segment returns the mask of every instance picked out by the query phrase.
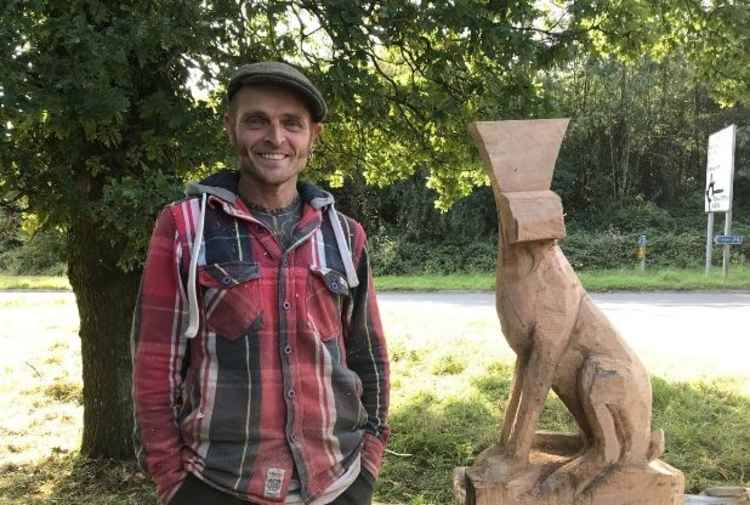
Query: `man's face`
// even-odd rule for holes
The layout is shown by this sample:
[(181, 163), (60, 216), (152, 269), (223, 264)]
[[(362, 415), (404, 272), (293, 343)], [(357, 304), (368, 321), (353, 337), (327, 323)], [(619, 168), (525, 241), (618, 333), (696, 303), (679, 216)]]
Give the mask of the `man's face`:
[(297, 176), (303, 170), (315, 140), (320, 132), (322, 125), (312, 121), (310, 113), (302, 99), (294, 93), (283, 88), (267, 86), (247, 86), (240, 89), (235, 95), (229, 112), (225, 113), (224, 122), (225, 129), (234, 148), (238, 155), (241, 175), (249, 178), (262, 190), (276, 190), (280, 186), (291, 184), (296, 185)]

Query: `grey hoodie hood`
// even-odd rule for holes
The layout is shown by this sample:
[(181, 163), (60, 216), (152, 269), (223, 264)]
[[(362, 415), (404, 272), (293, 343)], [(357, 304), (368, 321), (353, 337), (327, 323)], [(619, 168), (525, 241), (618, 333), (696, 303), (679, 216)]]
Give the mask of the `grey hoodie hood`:
[[(223, 171), (212, 175), (197, 183), (188, 183), (185, 192), (188, 197), (201, 197), (201, 208), (194, 241), (190, 254), (188, 285), (189, 324), (186, 333), (187, 338), (192, 338), (197, 335), (199, 323), (199, 307), (197, 295), (197, 265), (203, 241), (203, 235), (207, 200), (210, 195), (220, 199), (235, 207), (239, 196), (238, 186), (239, 182), (239, 173), (235, 171)], [(339, 216), (335, 209), (333, 195), (311, 184), (300, 182), (297, 189), (303, 202), (318, 210), (326, 213), (333, 229), (340, 255), (346, 271), (346, 278), (350, 289), (359, 285), (348, 241), (344, 234)]]

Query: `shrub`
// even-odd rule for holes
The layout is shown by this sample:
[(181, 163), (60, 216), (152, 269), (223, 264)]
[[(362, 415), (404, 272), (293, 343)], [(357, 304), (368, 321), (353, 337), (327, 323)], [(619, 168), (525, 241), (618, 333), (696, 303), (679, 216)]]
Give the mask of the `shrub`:
[(47, 230), (39, 232), (32, 237), (23, 242), (20, 246), (9, 249), (0, 253), (0, 271), (16, 275), (64, 275), (66, 270), (64, 262), (64, 241), (59, 230)]
[(471, 273), (492, 271), (495, 267), (497, 250), (496, 239), (477, 240), (466, 244), (432, 241), (416, 242), (390, 236), (373, 237), (370, 242), (371, 261), (375, 275), (436, 274)]
[[(568, 228), (568, 236), (560, 242), (561, 247), (573, 267), (577, 270), (589, 270), (635, 268), (639, 261), (637, 256), (639, 235), (644, 232), (647, 237), (647, 265), (651, 267), (670, 268), (699, 268), (705, 263), (705, 229), (697, 228), (682, 232), (650, 228), (626, 233), (612, 229), (599, 233), (584, 230), (574, 225)], [(462, 244), (435, 241), (415, 242), (391, 236), (380, 236), (372, 239), (370, 244), (371, 262), (376, 275), (406, 275), (493, 272), (496, 265), (497, 237), (489, 237)], [(741, 247), (731, 247), (731, 262), (742, 263), (750, 254), (750, 240)], [(750, 235), (750, 226), (740, 223), (733, 228), (735, 234)], [(713, 264), (721, 263), (722, 247), (713, 247)], [(718, 225), (714, 233), (719, 233)]]

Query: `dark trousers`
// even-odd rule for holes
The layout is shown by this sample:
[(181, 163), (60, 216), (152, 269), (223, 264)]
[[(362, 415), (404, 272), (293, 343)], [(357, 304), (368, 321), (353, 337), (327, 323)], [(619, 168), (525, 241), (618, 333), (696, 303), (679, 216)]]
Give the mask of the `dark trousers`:
[[(190, 473), (168, 505), (252, 505), (251, 503), (221, 492), (203, 482)], [(374, 480), (366, 471), (362, 471), (358, 477), (347, 490), (328, 505), (371, 505)]]

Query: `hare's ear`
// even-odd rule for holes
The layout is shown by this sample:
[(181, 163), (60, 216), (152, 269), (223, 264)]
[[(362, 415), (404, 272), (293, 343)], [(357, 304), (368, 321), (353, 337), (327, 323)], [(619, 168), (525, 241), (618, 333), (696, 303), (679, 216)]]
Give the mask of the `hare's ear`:
[(471, 123), (468, 128), (470, 133), (478, 147), (496, 195), (499, 192), (541, 191), (550, 189), (553, 173), (561, 144), (570, 119), (542, 119), (537, 120), (481, 121)]
[(547, 191), (539, 191), (500, 193), (498, 200), (499, 212), (504, 235), (511, 244), (521, 242), (566, 238), (566, 234), (561, 200), (555, 192)]

